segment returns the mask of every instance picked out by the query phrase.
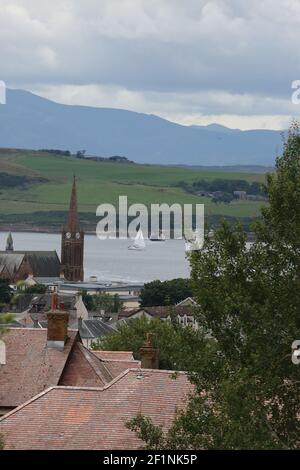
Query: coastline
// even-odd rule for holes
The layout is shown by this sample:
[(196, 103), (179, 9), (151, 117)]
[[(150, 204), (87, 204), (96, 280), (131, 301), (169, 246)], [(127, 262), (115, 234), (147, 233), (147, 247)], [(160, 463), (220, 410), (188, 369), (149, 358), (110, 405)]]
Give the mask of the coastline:
[[(11, 231), (14, 233), (30, 233), (39, 234), (37, 233), (44, 234), (61, 234), (63, 227), (58, 228), (54, 227), (50, 228), (40, 227), (32, 228), (34, 227), (28, 227), (28, 225), (21, 226), (20, 224), (16, 226), (11, 224), (9, 225), (0, 225), (0, 232), (7, 232)], [(247, 242), (252, 243), (255, 241), (255, 236), (254, 232), (247, 232)], [(92, 235), (97, 236), (95, 228), (94, 230), (84, 228), (85, 235)]]

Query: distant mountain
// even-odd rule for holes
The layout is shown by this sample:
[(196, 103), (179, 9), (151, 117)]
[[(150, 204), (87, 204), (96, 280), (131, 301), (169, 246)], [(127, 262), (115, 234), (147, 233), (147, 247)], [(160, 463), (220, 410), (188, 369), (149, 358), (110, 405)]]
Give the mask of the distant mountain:
[(0, 147), (37, 149), (44, 148), (66, 149), (73, 152), (84, 148), (88, 154), (103, 156), (120, 155), (140, 163), (182, 164), (189, 165), (259, 165), (272, 166), (282, 147), (281, 133), (277, 131), (263, 130), (240, 131), (215, 124), (207, 126), (182, 126), (156, 116), (117, 109), (76, 106), (59, 104), (22, 90), (7, 90), (7, 105), (0, 105)]
[(193, 125), (189, 127), (200, 129), (204, 129), (208, 131), (218, 132), (228, 134), (232, 134), (238, 132), (243, 132), (239, 129), (232, 129), (222, 125), (214, 123), (215, 124), (210, 124), (206, 126), (194, 125)]

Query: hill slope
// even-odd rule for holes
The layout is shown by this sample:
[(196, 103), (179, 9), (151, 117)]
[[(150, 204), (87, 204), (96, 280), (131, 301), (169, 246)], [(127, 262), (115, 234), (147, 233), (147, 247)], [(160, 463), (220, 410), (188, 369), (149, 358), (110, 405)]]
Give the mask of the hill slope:
[[(81, 221), (95, 230), (97, 220), (96, 215), (96, 207), (102, 203), (112, 203), (118, 208), (118, 195), (127, 195), (129, 204), (136, 203), (145, 203), (148, 207), (152, 203), (194, 203), (204, 203), (206, 217), (216, 217), (223, 216), (248, 218), (257, 216), (264, 203), (258, 201), (238, 200), (228, 204), (216, 204), (206, 197), (200, 197), (184, 191), (178, 184), (183, 181), (190, 183), (201, 179), (210, 180), (218, 178), (229, 179), (241, 179), (251, 182), (264, 180), (264, 174), (231, 172), (203, 169), (192, 169), (176, 167), (164, 167), (158, 166), (89, 161), (72, 157), (58, 156), (42, 152), (0, 149), (0, 176), (4, 174), (15, 175), (15, 180), (6, 178), (7, 185), (2, 185), (0, 193), (0, 224), (2, 228), (12, 224), (12, 228), (25, 225), (29, 228), (34, 229), (42, 226), (60, 229), (65, 220), (68, 207), (73, 173), (76, 173), (77, 179), (79, 209), (81, 214)], [(11, 180), (15, 186), (8, 186)]]
[(201, 165), (273, 165), (276, 154), (280, 151), (282, 143), (280, 133), (276, 131), (266, 130), (241, 131), (237, 130), (231, 131), (221, 126), (182, 126), (155, 116), (115, 109), (62, 105), (21, 90), (7, 90), (7, 105), (0, 105), (0, 147), (37, 149), (42, 148), (55, 148), (72, 150), (85, 149), (90, 154), (103, 156), (123, 155), (137, 162), (147, 163)]

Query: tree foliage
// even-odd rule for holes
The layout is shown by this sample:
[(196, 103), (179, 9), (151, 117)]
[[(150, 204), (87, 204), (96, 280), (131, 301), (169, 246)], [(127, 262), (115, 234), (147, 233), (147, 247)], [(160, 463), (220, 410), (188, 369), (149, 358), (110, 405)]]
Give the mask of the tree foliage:
[(189, 279), (178, 278), (173, 280), (165, 281), (156, 280), (145, 284), (141, 292), (140, 299), (141, 297), (141, 304), (143, 307), (150, 306), (162, 306), (173, 305), (179, 302), (192, 295), (191, 285)]
[(174, 320), (173, 322), (157, 319), (149, 319), (145, 317), (135, 318), (120, 326), (117, 332), (93, 343), (92, 348), (94, 349), (132, 351), (134, 355), (135, 359), (140, 359), (139, 351), (146, 339), (147, 333), (153, 333), (154, 346), (159, 349), (159, 367), (162, 369), (175, 370), (186, 370), (188, 363), (193, 356), (193, 362), (197, 362), (198, 358), (196, 352), (199, 348), (199, 343), (202, 339), (199, 333), (195, 331), (190, 327), (183, 327)]
[(123, 303), (118, 294), (112, 295), (105, 293), (101, 293), (94, 295), (89, 294), (83, 291), (81, 294), (84, 303), (86, 307), (89, 311), (99, 311), (103, 310), (106, 313), (115, 313), (120, 311), (123, 307)]
[(8, 279), (0, 279), (0, 303), (7, 304), (9, 303), (12, 297), (13, 293), (12, 287), (11, 289)]
[(47, 288), (48, 287), (42, 284), (36, 284), (34, 285), (25, 287), (24, 292), (24, 293), (29, 294), (43, 294), (46, 292)]
[[(192, 253), (190, 258), (194, 296), (200, 309), (203, 333), (209, 332), (214, 340), (214, 346), (199, 354), (199, 364), (192, 363), (191, 379), (195, 386), (195, 393), (186, 410), (178, 414), (171, 429), (164, 434), (145, 418), (140, 416), (129, 424), (135, 431), (139, 430), (147, 447), (154, 445), (158, 448), (228, 449), (297, 449), (300, 444), (300, 382), (299, 378), (300, 370), (291, 360), (291, 343), (300, 337), (300, 140), (297, 126), (292, 126), (282, 156), (277, 159), (275, 173), (267, 177), (265, 189), (271, 204), (262, 211), (262, 217), (256, 228), (257, 240), (249, 250), (246, 244), (246, 236), (241, 228), (232, 229), (224, 222), (216, 232), (213, 240), (207, 237), (204, 250)], [(155, 444), (151, 439), (156, 436)], [(200, 342), (200, 347), (206, 344)]]

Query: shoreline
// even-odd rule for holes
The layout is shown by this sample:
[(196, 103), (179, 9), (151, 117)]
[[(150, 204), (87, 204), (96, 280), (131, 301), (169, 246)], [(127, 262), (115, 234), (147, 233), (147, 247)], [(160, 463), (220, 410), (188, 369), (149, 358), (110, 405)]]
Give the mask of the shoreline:
[[(13, 233), (30, 233), (51, 234), (61, 234), (62, 230), (63, 227), (59, 229), (53, 228), (42, 228), (40, 227), (36, 229), (30, 228), (28, 226), (20, 227), (21, 226), (17, 227), (11, 225), (7, 226), (5, 225), (1, 225), (0, 228), (0, 232), (7, 232), (11, 231)], [(94, 230), (86, 230), (85, 228), (84, 233), (87, 235), (96, 235), (96, 231)]]
[[(61, 233), (61, 229), (53, 229), (55, 228), (49, 229), (41, 228), (41, 227), (34, 229), (27, 227), (22, 227), (0, 226), (0, 233), (3, 232), (7, 232), (11, 231), (13, 233), (20, 233), (49, 234), (53, 234), (60, 235)], [(247, 242), (252, 244), (255, 240), (255, 234), (252, 232), (247, 232)], [(92, 235), (97, 237), (96, 230), (88, 230), (84, 230), (85, 235)]]

